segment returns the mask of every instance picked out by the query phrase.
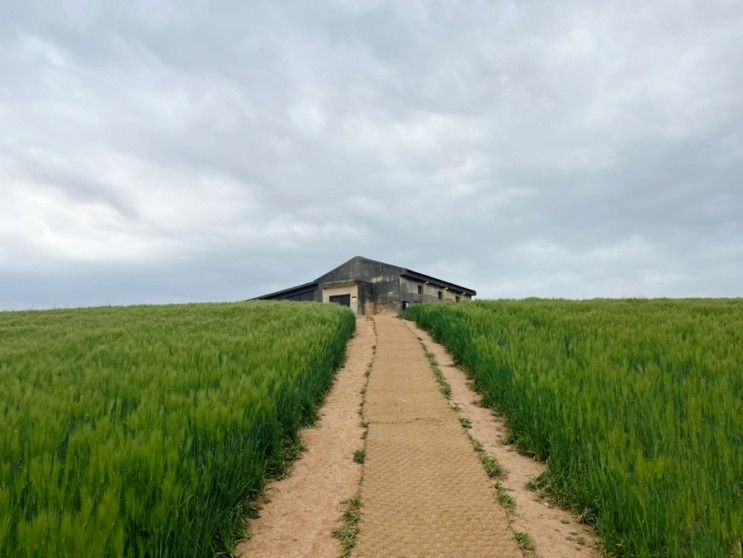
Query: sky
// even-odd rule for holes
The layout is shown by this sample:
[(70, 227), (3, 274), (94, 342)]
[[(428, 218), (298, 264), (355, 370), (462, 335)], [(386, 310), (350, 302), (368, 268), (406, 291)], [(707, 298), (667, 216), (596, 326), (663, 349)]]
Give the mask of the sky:
[(150, 0), (136, 2), (3, 0), (0, 21), (0, 309), (241, 300), (310, 280), (357, 254), (392, 263), (476, 289), (480, 298), (743, 296), (743, 3), (737, 0), (604, 2), (585, 1), (389, 2), (202, 2)]

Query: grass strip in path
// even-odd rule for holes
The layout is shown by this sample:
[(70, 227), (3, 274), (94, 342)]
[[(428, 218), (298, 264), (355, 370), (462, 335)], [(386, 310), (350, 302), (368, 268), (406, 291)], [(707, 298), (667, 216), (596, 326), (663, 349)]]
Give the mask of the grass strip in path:
[(357, 318), (356, 334), (348, 345), (346, 361), (320, 411), (320, 419), (316, 425), (301, 432), (305, 450), (286, 478), (269, 485), (266, 491), (267, 501), (260, 511), (260, 517), (247, 525), (252, 536), (237, 547), (236, 556), (265, 557), (279, 556), (283, 558), (305, 556), (336, 558), (340, 554), (339, 542), (333, 535), (333, 530), (337, 527), (339, 514), (346, 501), (357, 493), (362, 468), (351, 459), (359, 447), (364, 428), (359, 420), (358, 411), (362, 397), (361, 392), (367, 379), (366, 372), (373, 355), (374, 335), (372, 324), (363, 318)]
[[(356, 546), (360, 529), (361, 512), (362, 502), (357, 488), (357, 494), (348, 501), (344, 502), (345, 508), (341, 517), (340, 526), (333, 531), (333, 536), (341, 543), (341, 558), (347, 558)], [(368, 425), (364, 419), (364, 405), (368, 383), (376, 352), (376, 343), (372, 348), (372, 358), (365, 371), (365, 383), (360, 392), (361, 400), (359, 407), (360, 425), (362, 429), (361, 438), (363, 442), (363, 449), (354, 452), (354, 462), (363, 464), (365, 456), (366, 442), (368, 431)], [(368, 317), (369, 322), (376, 338), (373, 319)], [(363, 470), (359, 483), (363, 479)]]
[(421, 341), (437, 364), (443, 381), (449, 386), (452, 395), (449, 405), (459, 411), (459, 416), (470, 425), (467, 431), (488, 475), (496, 479), (497, 498), (500, 503), (510, 510), (509, 517), (516, 539), (526, 556), (532, 556), (534, 551), (524, 549), (525, 537), (519, 533), (528, 534), (537, 551), (554, 558), (572, 558), (577, 555), (588, 558), (600, 555), (598, 548), (599, 542), (594, 532), (574, 515), (553, 505), (526, 486), (546, 470), (546, 465), (517, 452), (513, 446), (506, 443), (511, 437), (502, 420), (481, 404), (480, 397), (470, 386), (466, 374), (455, 366), (451, 357), (444, 347), (434, 341), (429, 334), (409, 321), (404, 321), (406, 325)]

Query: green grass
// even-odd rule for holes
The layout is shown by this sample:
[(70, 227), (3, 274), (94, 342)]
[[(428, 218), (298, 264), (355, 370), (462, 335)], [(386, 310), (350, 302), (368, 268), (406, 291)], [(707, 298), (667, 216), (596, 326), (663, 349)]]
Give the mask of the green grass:
[(501, 479), (505, 477), (505, 472), (498, 462), (489, 454), (487, 452), (479, 441), (469, 434), (468, 435), (470, 440), (477, 455), (480, 460), (485, 471), (488, 476), (493, 479)]
[(353, 457), (353, 461), (358, 464), (363, 464), (365, 460), (365, 451), (363, 450), (356, 450), (354, 453)]
[(525, 532), (515, 532), (514, 536), (520, 549), (526, 554), (530, 555), (536, 550), (535, 545), (533, 540), (529, 534)]
[(489, 301), (454, 305), (420, 305), (405, 313), (444, 344), (471, 376), (488, 405), (504, 414), (518, 448), (549, 462), (549, 474), (541, 483), (595, 525), (610, 553), (631, 556), (727, 556), (735, 554), (743, 537), (743, 360), (743, 300), (598, 300), (581, 302), (534, 300), (518, 301)]
[(487, 476), (495, 481), (494, 487), (496, 491), (496, 501), (510, 513), (515, 511), (516, 507), (516, 503), (512, 497), (503, 485), (502, 481), (506, 476), (505, 470), (501, 466), (494, 457), (489, 454), (478, 440), (468, 433), (469, 438)]
[(500, 505), (504, 508), (509, 512), (513, 512), (516, 507), (516, 503), (506, 489), (501, 485), (503, 484), (497, 481), (495, 486), (496, 490), (496, 499)]
[(205, 556), (229, 552), (250, 509), (248, 501), (262, 489), (265, 476), (282, 474), (285, 461), (301, 450), (296, 435), (299, 427), (311, 421), (345, 354), (345, 345), (354, 328), (354, 315), (335, 305), (253, 302), (249, 303), (110, 308), (0, 313), (0, 556)]
[(439, 390), (446, 399), (452, 399), (452, 390), (444, 375), (434, 354), (430, 352), (423, 342), (421, 340), (421, 345), (432, 370), (435, 379), (439, 387)]
[(360, 529), (359, 525), (361, 520), (361, 501), (358, 495), (345, 502), (346, 508), (343, 513), (340, 526), (332, 532), (334, 536), (340, 541), (342, 550), (341, 557), (346, 558), (349, 556), (356, 545)]

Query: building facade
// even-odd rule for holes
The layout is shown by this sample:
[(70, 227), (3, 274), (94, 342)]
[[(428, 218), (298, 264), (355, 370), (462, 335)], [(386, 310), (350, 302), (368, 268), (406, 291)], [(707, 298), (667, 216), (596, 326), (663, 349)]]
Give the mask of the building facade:
[(472, 299), (477, 293), (473, 290), (405, 268), (357, 256), (313, 281), (258, 297), (259, 300), (287, 300), (329, 302), (341, 304), (350, 307), (356, 314), (373, 314), (383, 310), (400, 311), (412, 305), (427, 302), (458, 302)]

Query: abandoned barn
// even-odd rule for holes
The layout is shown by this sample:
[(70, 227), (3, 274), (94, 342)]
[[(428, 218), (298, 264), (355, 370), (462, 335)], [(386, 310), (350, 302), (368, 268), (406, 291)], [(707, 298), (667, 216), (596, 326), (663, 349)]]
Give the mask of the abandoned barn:
[(405, 268), (357, 256), (313, 281), (262, 296), (256, 298), (262, 300), (276, 299), (338, 303), (349, 307), (358, 314), (373, 314), (381, 310), (399, 311), (415, 304), (426, 302), (457, 302), (471, 299), (477, 293), (473, 290)]

